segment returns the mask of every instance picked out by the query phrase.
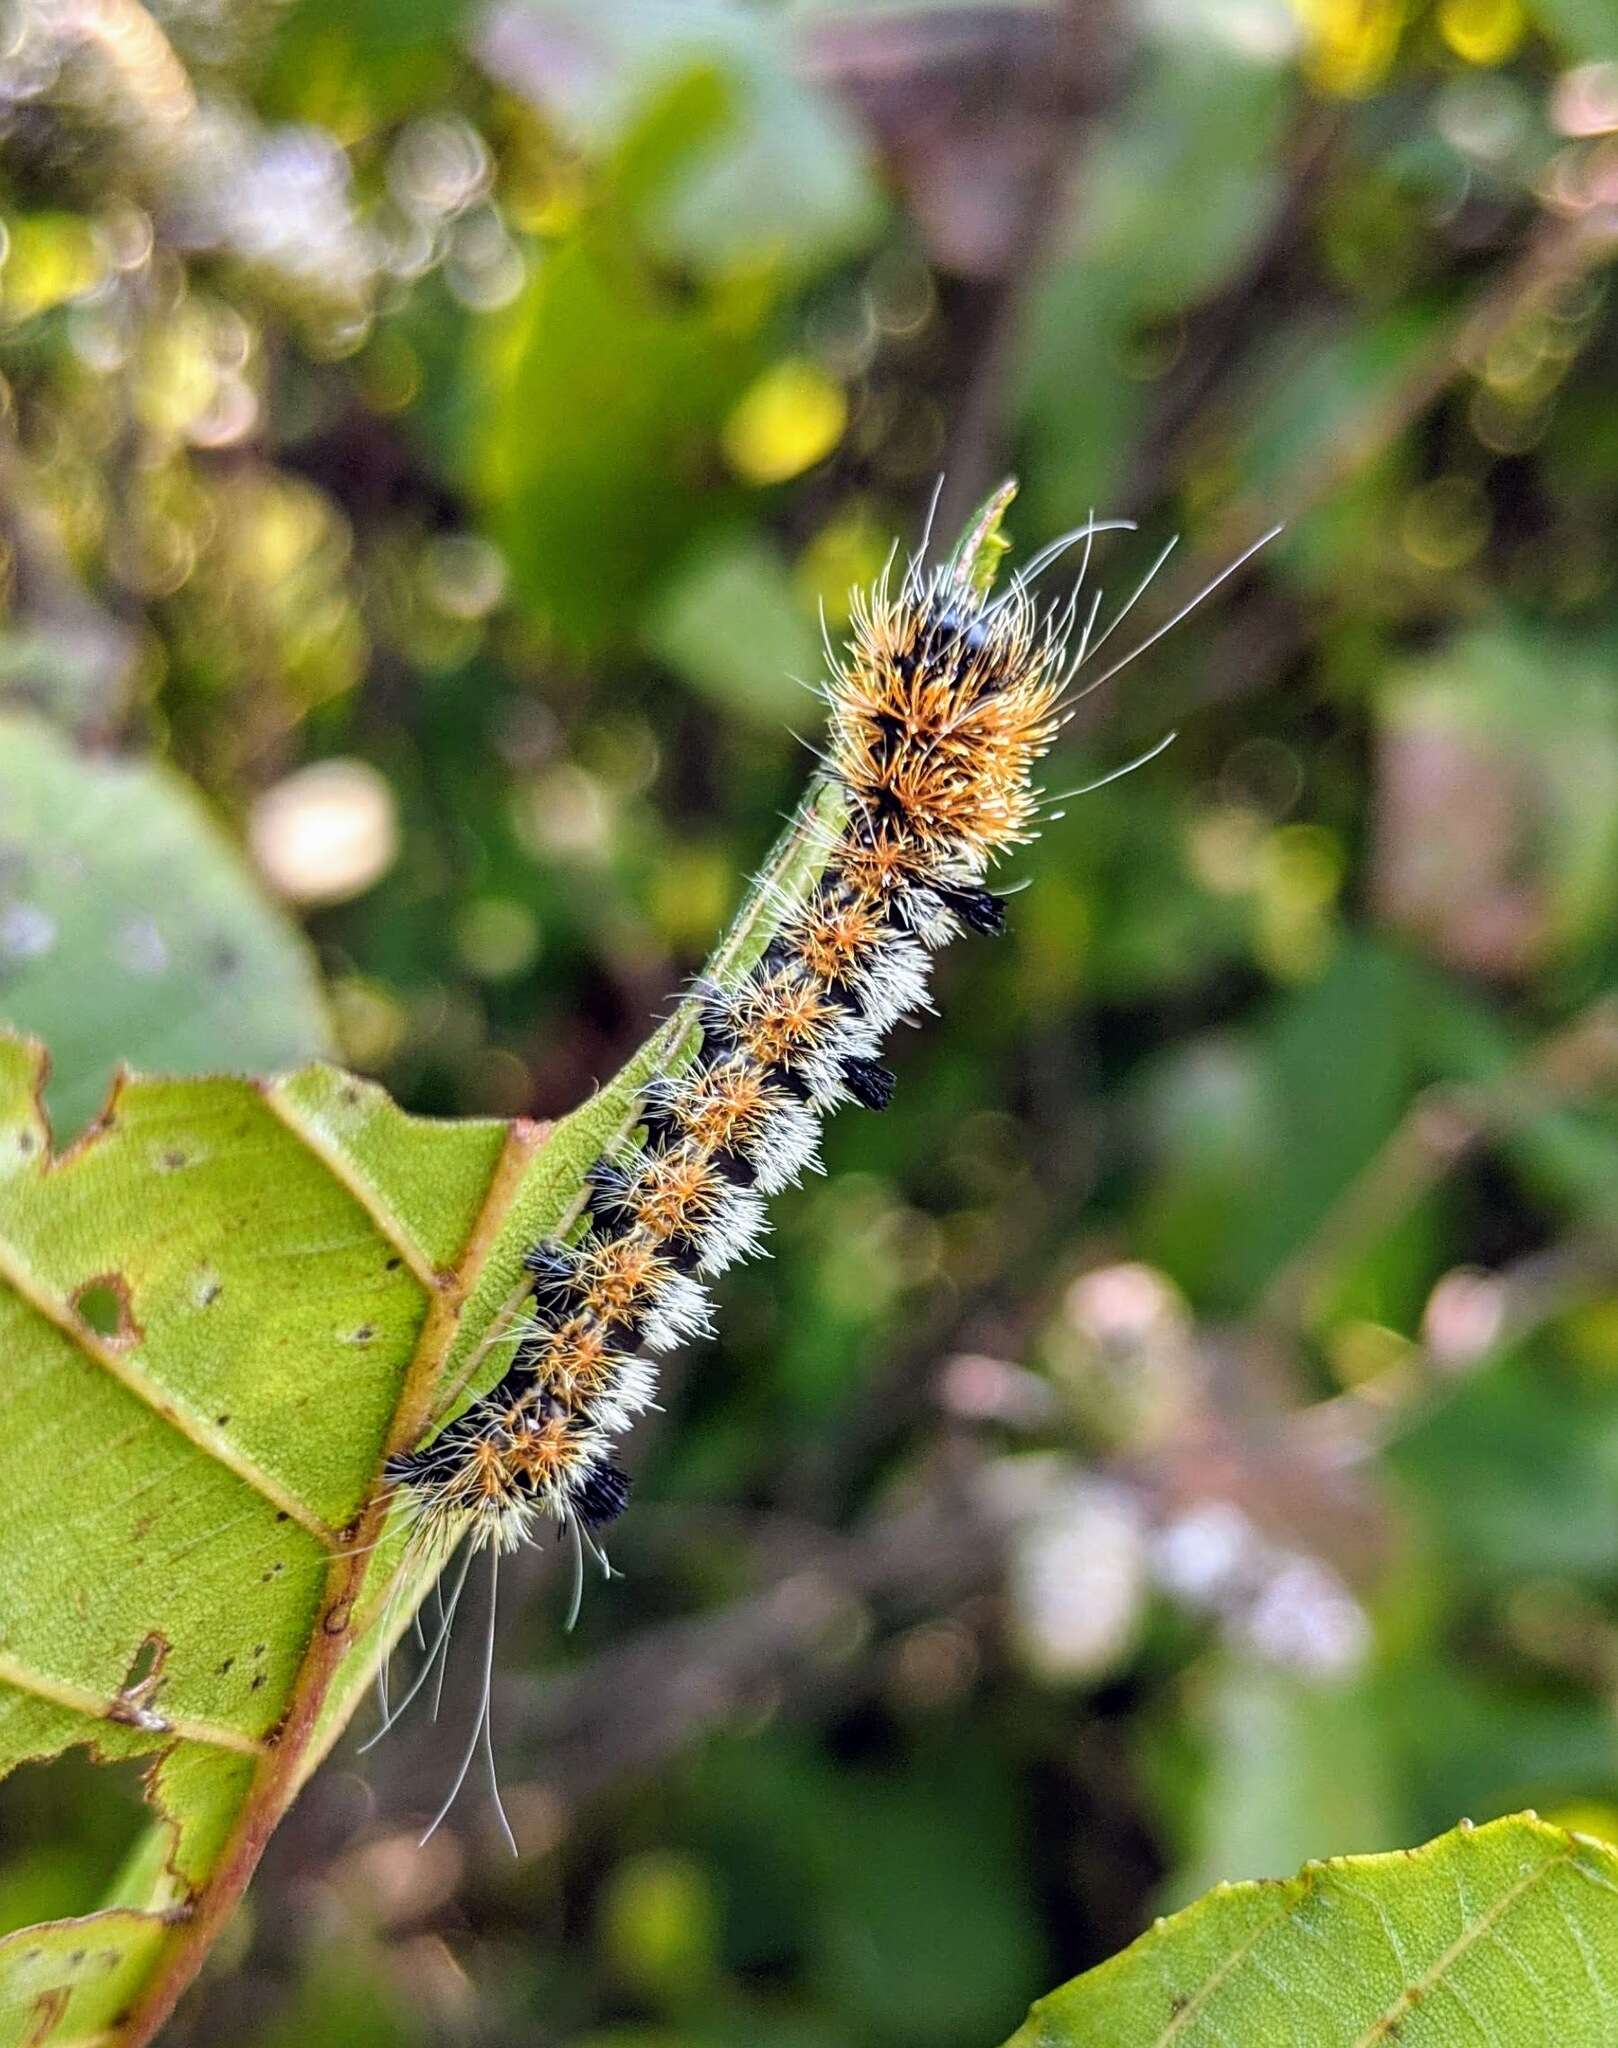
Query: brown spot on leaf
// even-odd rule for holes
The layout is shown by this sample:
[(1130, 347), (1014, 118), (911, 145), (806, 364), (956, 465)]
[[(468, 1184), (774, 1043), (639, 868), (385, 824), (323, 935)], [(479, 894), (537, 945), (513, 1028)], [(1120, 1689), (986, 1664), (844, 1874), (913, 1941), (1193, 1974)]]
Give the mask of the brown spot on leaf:
[(71, 1992), (68, 1986), (57, 1986), (40, 1994), (30, 2007), (28, 2030), (21, 2040), (21, 2048), (41, 2048), (55, 2030), (66, 2008)]

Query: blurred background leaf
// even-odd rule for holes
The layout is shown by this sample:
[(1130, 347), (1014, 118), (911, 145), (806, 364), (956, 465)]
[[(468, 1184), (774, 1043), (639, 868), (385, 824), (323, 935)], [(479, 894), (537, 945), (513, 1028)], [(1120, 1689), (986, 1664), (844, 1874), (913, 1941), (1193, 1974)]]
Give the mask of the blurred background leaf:
[(0, 718), (0, 1019), (46, 1043), (52, 1059), (45, 1101), (60, 1139), (74, 1137), (101, 1105), (120, 1061), (156, 1074), (280, 1070), (330, 1052), (331, 1033), (313, 961), (299, 935), (266, 899), (184, 781), (162, 767), (78, 756), (44, 725), (16, 716)]

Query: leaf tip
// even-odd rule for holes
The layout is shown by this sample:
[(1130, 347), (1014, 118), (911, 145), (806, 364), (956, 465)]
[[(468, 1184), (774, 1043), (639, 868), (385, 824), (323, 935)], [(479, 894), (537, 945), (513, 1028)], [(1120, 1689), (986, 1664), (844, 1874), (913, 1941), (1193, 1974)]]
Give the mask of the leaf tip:
[(1004, 517), (1019, 488), (1015, 478), (1004, 479), (976, 510), (947, 561), (948, 577), (960, 588), (978, 596), (986, 595), (993, 585), (1001, 558), (1009, 551), (1010, 540), (1004, 529)]

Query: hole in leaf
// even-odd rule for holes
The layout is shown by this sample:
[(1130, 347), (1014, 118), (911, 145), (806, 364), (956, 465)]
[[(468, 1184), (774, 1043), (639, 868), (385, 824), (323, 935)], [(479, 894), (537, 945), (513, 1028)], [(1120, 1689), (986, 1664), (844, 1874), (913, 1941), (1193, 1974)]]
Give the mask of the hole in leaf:
[(167, 1647), (161, 1635), (154, 1632), (146, 1637), (138, 1649), (120, 1690), (127, 1695), (145, 1685), (159, 1671)]
[(0, 1936), (50, 1920), (89, 1912), (104, 1895), (152, 1813), (142, 1800), (142, 1781), (152, 1761), (147, 1757), (97, 1764), (82, 1746), (50, 1759), (21, 1765), (6, 1781), (0, 1797), (0, 1838), (6, 1843), (5, 1884), (0, 1889)]
[(73, 1306), (81, 1321), (97, 1335), (112, 1343), (132, 1343), (140, 1333), (131, 1312), (128, 1284), (121, 1274), (97, 1275), (85, 1282), (72, 1297)]
[(132, 1726), (160, 1731), (167, 1726), (154, 1702), (169, 1645), (160, 1632), (153, 1631), (147, 1635), (137, 1650), (110, 1710), (110, 1718)]

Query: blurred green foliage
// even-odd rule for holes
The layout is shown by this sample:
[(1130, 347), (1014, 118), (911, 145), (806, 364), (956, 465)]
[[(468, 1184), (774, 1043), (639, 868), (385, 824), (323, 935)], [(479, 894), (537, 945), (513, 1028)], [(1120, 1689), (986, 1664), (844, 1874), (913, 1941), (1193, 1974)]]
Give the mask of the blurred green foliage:
[[(941, 471), (940, 532), (1007, 468), (1024, 553), (1098, 509), (1142, 522), (1096, 547), (1109, 619), (1173, 530), (1186, 541), (1095, 666), (1128, 651), (1275, 519), (1287, 529), (1258, 562), (1081, 709), (1049, 777), (1066, 790), (1179, 726), (1178, 745), (1135, 777), (1071, 802), (1018, 866), (1013, 938), (946, 963), (939, 1021), (900, 1046), (894, 1109), (835, 1126), (828, 1177), (779, 1205), (771, 1262), (726, 1281), (720, 1341), (684, 1360), (635, 1451), (638, 1503), (573, 1639), (543, 1557), (508, 1612), (496, 1720), (522, 1862), (506, 1870), (476, 1806), (417, 1854), (454, 1742), (428, 1726), (316, 1778), (176, 2040), (573, 2040), (601, 2048), (982, 2044), (1010, 2033), (1027, 2001), (1211, 1882), (1402, 1843), (1523, 1805), (1618, 1835), (1618, 608), (1617, 320), (1618, 77), (1599, 0), (1206, 0), (1165, 7), (470, 5), (26, 5), (0, 61), (0, 691), (85, 749), (156, 754), (198, 785), (316, 946), (344, 1056), (419, 1112), (557, 1115), (616, 1070), (726, 916), (807, 771), (820, 628), (920, 525)], [(79, 1899), (104, 1860), (115, 1774), (52, 1769), (7, 1785), (0, 1903), (9, 1924)], [(41, 1018), (94, 1006), (97, 1051), (146, 1059), (138, 977), (86, 941)], [(0, 815), (0, 1013), (28, 977), (29, 839), (14, 799)], [(230, 1023), (185, 1060), (253, 1058)]]

